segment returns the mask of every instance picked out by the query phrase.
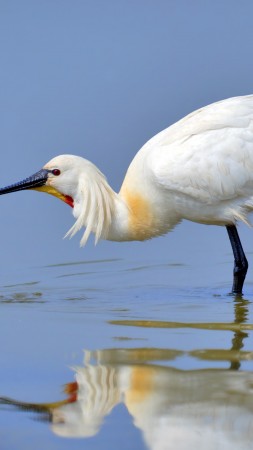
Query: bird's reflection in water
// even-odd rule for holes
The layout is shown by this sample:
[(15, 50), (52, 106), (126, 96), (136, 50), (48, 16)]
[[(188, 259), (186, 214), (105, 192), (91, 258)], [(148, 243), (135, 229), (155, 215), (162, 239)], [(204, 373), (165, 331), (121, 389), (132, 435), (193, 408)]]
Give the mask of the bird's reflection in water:
[(68, 437), (91, 437), (98, 433), (104, 419), (117, 404), (123, 402), (133, 419), (134, 425), (142, 431), (144, 440), (148, 448), (157, 450), (164, 449), (196, 449), (196, 445), (206, 449), (252, 449), (253, 435), (253, 373), (213, 369), (189, 371), (183, 371), (150, 363), (138, 364), (132, 361), (143, 361), (143, 351), (147, 360), (150, 354), (150, 360), (164, 358), (162, 349), (113, 349), (93, 352), (85, 352), (85, 366), (75, 368), (75, 382), (67, 384), (65, 388), (68, 398), (64, 401), (48, 404), (28, 404), (2, 398), (1, 402), (11, 404), (19, 408), (35, 411), (43, 414), (47, 413), (51, 423), (52, 430), (56, 435)]
[[(44, 419), (46, 415), (50, 422), (52, 430), (56, 435), (64, 437), (89, 437), (97, 435), (105, 418), (119, 403), (123, 403), (131, 416), (134, 424), (141, 431), (147, 448), (154, 450), (168, 450), (176, 448), (180, 450), (203, 448), (207, 450), (247, 450), (253, 448), (253, 373), (239, 371), (241, 359), (253, 360), (253, 353), (242, 351), (243, 339), (249, 335), (245, 331), (252, 332), (252, 324), (245, 324), (247, 317), (247, 302), (238, 298), (235, 302), (235, 319), (233, 324), (221, 325), (225, 329), (234, 329), (231, 348), (227, 350), (209, 350), (185, 352), (176, 350), (153, 348), (110, 349), (85, 352), (84, 366), (74, 368), (75, 380), (65, 386), (66, 400), (45, 404), (32, 404), (5, 398), (0, 399), (2, 405), (8, 404), (20, 409), (24, 409), (40, 413)], [(165, 365), (183, 354), (201, 360), (225, 359), (228, 364), (228, 369), (207, 369), (186, 371), (173, 368)], [(167, 323), (168, 328), (172, 328), (172, 323)], [(145, 326), (142, 321), (138, 326)], [(152, 326), (150, 321), (146, 326)]]

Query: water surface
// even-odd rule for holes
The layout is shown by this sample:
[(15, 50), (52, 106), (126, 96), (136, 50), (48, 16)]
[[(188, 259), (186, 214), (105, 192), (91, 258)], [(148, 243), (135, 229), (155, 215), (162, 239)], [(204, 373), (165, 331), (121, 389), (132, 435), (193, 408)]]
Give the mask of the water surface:
[[(33, 269), (16, 277), (18, 281), (2, 285), (0, 299), (1, 319), (1, 358), (0, 427), (1, 449), (70, 449), (88, 448), (93, 449), (194, 449), (198, 446), (207, 449), (251, 449), (253, 440), (253, 345), (252, 294), (242, 298), (228, 295), (229, 289), (227, 283), (208, 286), (202, 266), (190, 266), (176, 262), (169, 264), (161, 259), (152, 263), (110, 259), (61, 263)], [(194, 285), (193, 271), (198, 271), (202, 285)]]

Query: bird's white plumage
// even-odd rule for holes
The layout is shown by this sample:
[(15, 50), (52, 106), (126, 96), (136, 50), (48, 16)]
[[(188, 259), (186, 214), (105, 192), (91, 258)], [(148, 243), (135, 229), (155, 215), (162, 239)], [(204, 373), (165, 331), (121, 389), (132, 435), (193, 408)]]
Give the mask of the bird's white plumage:
[[(95, 165), (83, 158), (71, 155), (60, 155), (45, 165), (44, 170), (49, 173), (46, 182), (40, 189), (59, 197), (73, 206), (73, 213), (76, 220), (68, 235), (72, 236), (83, 226), (86, 230), (80, 244), (85, 244), (91, 232), (95, 234), (96, 241), (101, 238), (112, 240), (145, 240), (168, 232), (179, 222), (184, 219), (207, 224), (232, 225), (241, 219), (248, 224), (248, 214), (253, 208), (253, 95), (232, 98), (215, 103), (195, 111), (149, 140), (136, 155), (129, 167), (119, 193), (115, 193), (107, 182), (104, 176)], [(8, 188), (1, 193), (9, 192)]]
[(144, 188), (148, 193), (149, 198), (154, 196), (154, 202), (162, 203), (163, 207), (170, 210), (170, 219), (177, 216), (179, 220), (184, 219), (205, 223), (225, 225), (231, 223), (235, 223), (238, 219), (247, 221), (247, 214), (253, 207), (253, 95), (228, 99), (197, 110), (155, 136), (143, 146), (130, 165), (125, 182), (131, 184), (139, 179), (139, 189), (145, 179)]

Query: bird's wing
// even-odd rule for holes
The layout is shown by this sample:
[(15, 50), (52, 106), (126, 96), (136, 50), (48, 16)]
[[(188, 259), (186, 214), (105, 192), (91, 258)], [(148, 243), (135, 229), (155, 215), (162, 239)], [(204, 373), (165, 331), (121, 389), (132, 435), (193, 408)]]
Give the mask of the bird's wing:
[(156, 183), (165, 189), (187, 195), (204, 202), (211, 203), (241, 197), (252, 196), (253, 184), (253, 96), (247, 96), (222, 101), (196, 111), (157, 135), (148, 142), (143, 148), (147, 158), (147, 164)]

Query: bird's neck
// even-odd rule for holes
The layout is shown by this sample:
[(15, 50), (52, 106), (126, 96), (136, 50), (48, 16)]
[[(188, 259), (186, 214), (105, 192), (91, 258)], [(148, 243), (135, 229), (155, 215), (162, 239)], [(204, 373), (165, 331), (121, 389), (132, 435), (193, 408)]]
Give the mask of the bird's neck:
[(133, 178), (129, 179), (126, 177), (118, 194), (110, 187), (102, 173), (95, 167), (95, 172), (85, 185), (85, 189), (79, 189), (74, 201), (73, 215), (77, 220), (67, 234), (67, 236), (72, 236), (83, 227), (86, 228), (83, 236), (81, 240), (81, 246), (85, 245), (90, 233), (94, 233), (96, 242), (100, 239), (104, 239), (114, 241), (146, 240), (166, 233), (173, 225), (167, 217), (167, 208), (162, 207), (157, 207), (157, 198), (152, 189), (147, 186), (141, 187), (140, 182), (134, 182)]
[(123, 189), (118, 194), (112, 190), (104, 179), (103, 187), (100, 183), (96, 187), (92, 187), (90, 192), (86, 189), (84, 197), (76, 198), (74, 203), (73, 214), (77, 220), (66, 236), (72, 236), (84, 226), (86, 229), (81, 241), (81, 247), (85, 244), (91, 232), (95, 234), (95, 243), (100, 239), (115, 241), (145, 240), (163, 233), (157, 229), (151, 207), (147, 199), (140, 194)]
[(114, 205), (114, 213), (112, 217), (112, 221), (108, 231), (107, 238), (108, 240), (121, 241), (138, 240), (140, 241), (149, 239), (160, 234), (157, 228), (155, 217), (151, 204), (141, 193), (133, 192), (124, 187), (119, 194), (116, 194)]

